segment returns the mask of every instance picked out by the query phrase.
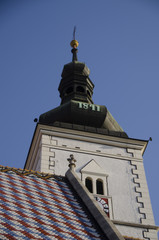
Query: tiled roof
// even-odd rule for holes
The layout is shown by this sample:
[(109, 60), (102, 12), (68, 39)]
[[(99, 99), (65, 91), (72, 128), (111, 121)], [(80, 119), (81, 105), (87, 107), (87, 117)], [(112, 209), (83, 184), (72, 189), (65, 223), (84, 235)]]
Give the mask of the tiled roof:
[(0, 239), (4, 239), (17, 240), (21, 239), (25, 240), (34, 239), (43, 239), (47, 240), (51, 239), (103, 239), (102, 234), (91, 217), (78, 198), (65, 177), (56, 176), (47, 174), (5, 167), (0, 166)]

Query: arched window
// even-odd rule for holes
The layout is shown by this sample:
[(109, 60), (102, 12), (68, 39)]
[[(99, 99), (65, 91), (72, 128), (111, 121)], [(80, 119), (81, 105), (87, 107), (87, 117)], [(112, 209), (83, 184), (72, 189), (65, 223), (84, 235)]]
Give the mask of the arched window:
[(103, 187), (103, 181), (101, 179), (97, 179), (96, 182), (97, 195), (98, 194), (104, 195), (102, 194), (104, 194)]
[(67, 95), (68, 94), (72, 92), (73, 92), (73, 87), (69, 87), (66, 91)]
[(77, 86), (76, 91), (79, 92), (84, 92), (84, 88), (81, 86)]
[(93, 188), (92, 179), (88, 177), (85, 179), (85, 185), (90, 192), (93, 193)]

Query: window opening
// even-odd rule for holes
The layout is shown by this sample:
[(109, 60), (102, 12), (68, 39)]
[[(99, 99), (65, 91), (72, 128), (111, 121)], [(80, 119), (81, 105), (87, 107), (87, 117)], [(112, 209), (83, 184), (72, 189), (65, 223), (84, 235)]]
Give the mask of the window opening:
[(92, 179), (90, 178), (86, 178), (85, 180), (85, 184), (87, 188), (89, 191), (89, 192), (93, 193), (93, 188)]
[(80, 86), (77, 86), (76, 91), (79, 92), (84, 92), (84, 88)]
[(96, 185), (97, 193), (98, 194), (104, 195), (103, 186), (103, 181), (101, 179), (97, 179), (96, 181)]
[(69, 87), (66, 91), (67, 95), (68, 94), (72, 92), (73, 92), (73, 87)]

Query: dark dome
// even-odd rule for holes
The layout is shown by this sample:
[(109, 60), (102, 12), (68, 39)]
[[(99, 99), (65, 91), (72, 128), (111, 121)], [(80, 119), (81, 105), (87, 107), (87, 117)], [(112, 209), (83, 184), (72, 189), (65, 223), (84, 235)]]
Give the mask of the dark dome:
[(73, 73), (75, 73), (80, 74), (85, 76), (89, 76), (90, 72), (89, 68), (87, 67), (85, 63), (80, 62), (77, 61), (71, 62), (67, 64), (65, 64), (61, 75), (63, 79), (64, 78), (68, 76)]
[(71, 100), (86, 102), (91, 104), (93, 103), (92, 98), (94, 85), (90, 79), (89, 77), (90, 71), (86, 64), (78, 61), (74, 61), (64, 65), (64, 67), (61, 75), (62, 77), (61, 82), (60, 82), (58, 90), (59, 90), (61, 99), (61, 104), (63, 104)]
[(115, 120), (105, 106), (97, 105), (93, 104), (92, 96), (93, 94), (94, 85), (89, 77), (90, 71), (86, 64), (78, 61), (77, 58), (77, 49), (72, 49), (73, 57), (71, 62), (64, 65), (63, 70), (61, 76), (62, 78), (60, 82), (58, 90), (59, 90), (61, 99), (61, 105), (58, 107), (41, 115), (39, 119), (39, 123), (50, 125), (52, 125), (56, 122), (66, 123), (68, 124), (91, 127), (95, 128), (104, 129), (114, 134), (114, 132), (119, 135), (127, 136), (123, 130)]

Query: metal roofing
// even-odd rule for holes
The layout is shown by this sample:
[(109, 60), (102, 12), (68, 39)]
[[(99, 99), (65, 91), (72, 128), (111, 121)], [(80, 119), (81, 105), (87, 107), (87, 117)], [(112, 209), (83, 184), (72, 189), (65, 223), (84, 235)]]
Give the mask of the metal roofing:
[(44, 240), (55, 239), (103, 239), (102, 234), (89, 214), (73, 191), (66, 178), (47, 174), (24, 170), (5, 167), (0, 166), (0, 239), (5, 239), (16, 240), (21, 239), (25, 240), (34, 239), (46, 239)]

